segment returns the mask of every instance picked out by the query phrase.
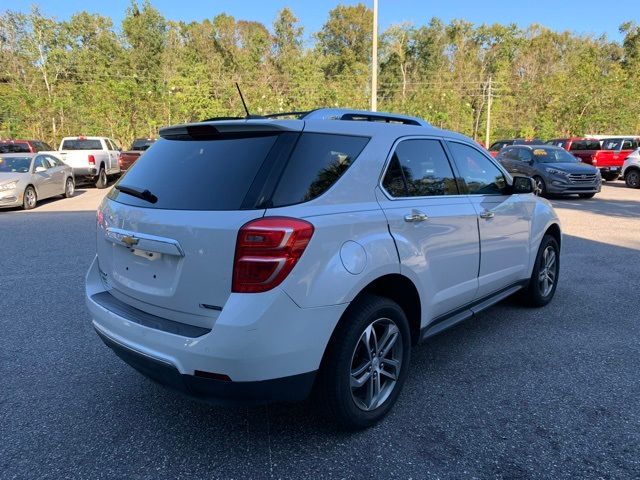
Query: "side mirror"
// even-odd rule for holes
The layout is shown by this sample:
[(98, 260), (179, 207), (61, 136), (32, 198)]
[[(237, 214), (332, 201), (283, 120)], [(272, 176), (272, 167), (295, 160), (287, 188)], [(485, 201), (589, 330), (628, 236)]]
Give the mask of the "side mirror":
[(37, 166), (35, 169), (35, 173), (41, 173), (46, 172), (47, 169), (46, 168), (41, 166)]
[(512, 190), (512, 194), (524, 194), (533, 193), (535, 189), (535, 184), (533, 179), (529, 177), (519, 176), (515, 176), (513, 179)]

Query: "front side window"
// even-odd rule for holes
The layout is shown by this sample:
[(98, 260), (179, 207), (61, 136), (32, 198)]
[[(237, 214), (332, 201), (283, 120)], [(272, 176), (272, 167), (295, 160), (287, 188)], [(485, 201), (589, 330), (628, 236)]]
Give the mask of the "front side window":
[(39, 156), (35, 159), (34, 164), (34, 172), (38, 171), (39, 168), (40, 170), (41, 171), (50, 168), (48, 163), (44, 157), (43, 156)]
[(532, 156), (531, 151), (527, 150), (528, 149), (520, 148), (518, 152), (518, 159), (523, 162), (528, 162), (532, 160)]
[(395, 150), (391, 162), (383, 180), (383, 186), (393, 197), (412, 197), (454, 195), (459, 193), (453, 172), (441, 143), (437, 140), (418, 139), (400, 141)]
[(478, 150), (468, 145), (455, 142), (449, 142), (448, 144), (458, 168), (461, 178), (466, 186), (468, 194), (503, 194), (507, 184), (502, 171)]

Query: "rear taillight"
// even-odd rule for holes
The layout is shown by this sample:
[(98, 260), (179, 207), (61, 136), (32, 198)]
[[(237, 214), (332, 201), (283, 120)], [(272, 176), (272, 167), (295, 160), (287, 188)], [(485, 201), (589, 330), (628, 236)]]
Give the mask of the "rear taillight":
[(265, 217), (248, 222), (240, 229), (237, 239), (233, 272), (232, 291), (238, 293), (254, 293), (267, 291), (277, 286), (284, 280), (294, 267), (306, 248), (314, 232), (313, 225), (303, 220), (284, 217)]
[(91, 165), (95, 165), (95, 156), (93, 155), (88, 155), (88, 163)]
[(119, 154), (118, 159), (118, 163), (121, 168), (123, 164), (123, 154), (121, 154), (123, 153)]
[(595, 154), (591, 156), (591, 164), (595, 166), (598, 162), (597, 161), (597, 157)]

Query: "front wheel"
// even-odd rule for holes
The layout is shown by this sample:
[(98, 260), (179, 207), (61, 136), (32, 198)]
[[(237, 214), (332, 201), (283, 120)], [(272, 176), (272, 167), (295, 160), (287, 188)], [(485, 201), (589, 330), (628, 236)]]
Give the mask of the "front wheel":
[(590, 199), (594, 197), (595, 195), (595, 193), (581, 193), (583, 194), (579, 194), (579, 198), (586, 199)]
[(37, 195), (35, 190), (33, 186), (28, 186), (25, 190), (23, 197), (23, 210), (29, 210), (35, 208), (37, 201)]
[(316, 391), (323, 409), (341, 427), (349, 429), (359, 429), (371, 426), (383, 418), (393, 406), (399, 394), (407, 375), (410, 357), (411, 340), (408, 319), (398, 304), (389, 299), (373, 295), (364, 295), (349, 307), (335, 332), (327, 349), (316, 387)]
[(640, 170), (633, 169), (628, 171), (625, 175), (625, 182), (627, 187), (636, 189), (640, 188)]
[(522, 291), (521, 298), (526, 305), (534, 307), (541, 307), (549, 303), (552, 299), (556, 291), (559, 275), (560, 249), (557, 240), (552, 236), (547, 234), (543, 237), (535, 262), (532, 274), (526, 288)]
[(108, 178), (106, 172), (104, 168), (101, 168), (98, 175), (95, 186), (99, 189), (105, 189), (108, 183)]
[(541, 177), (537, 176), (535, 176), (534, 178), (533, 176), (534, 182), (534, 191), (533, 193), (538, 196), (545, 197), (546, 195), (546, 186), (544, 181)]

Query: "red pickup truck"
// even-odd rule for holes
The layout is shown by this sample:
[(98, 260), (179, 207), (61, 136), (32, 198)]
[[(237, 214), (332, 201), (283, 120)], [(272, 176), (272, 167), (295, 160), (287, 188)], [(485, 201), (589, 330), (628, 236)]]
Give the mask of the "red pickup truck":
[(550, 144), (563, 147), (583, 162), (594, 166), (599, 169), (604, 180), (611, 181), (616, 180), (620, 175), (624, 161), (628, 155), (632, 153), (640, 144), (640, 138), (633, 137), (623, 138), (606, 138), (601, 140), (595, 139), (576, 137), (571, 138), (556, 139), (546, 142)]
[(41, 151), (49, 151), (54, 150), (49, 145), (42, 141), (32, 140), (11, 139), (9, 140), (0, 140), (0, 153), (35, 153)]
[(155, 139), (149, 138), (139, 138), (134, 141), (130, 150), (121, 152), (118, 159), (119, 164), (122, 171), (126, 171), (155, 141)]

